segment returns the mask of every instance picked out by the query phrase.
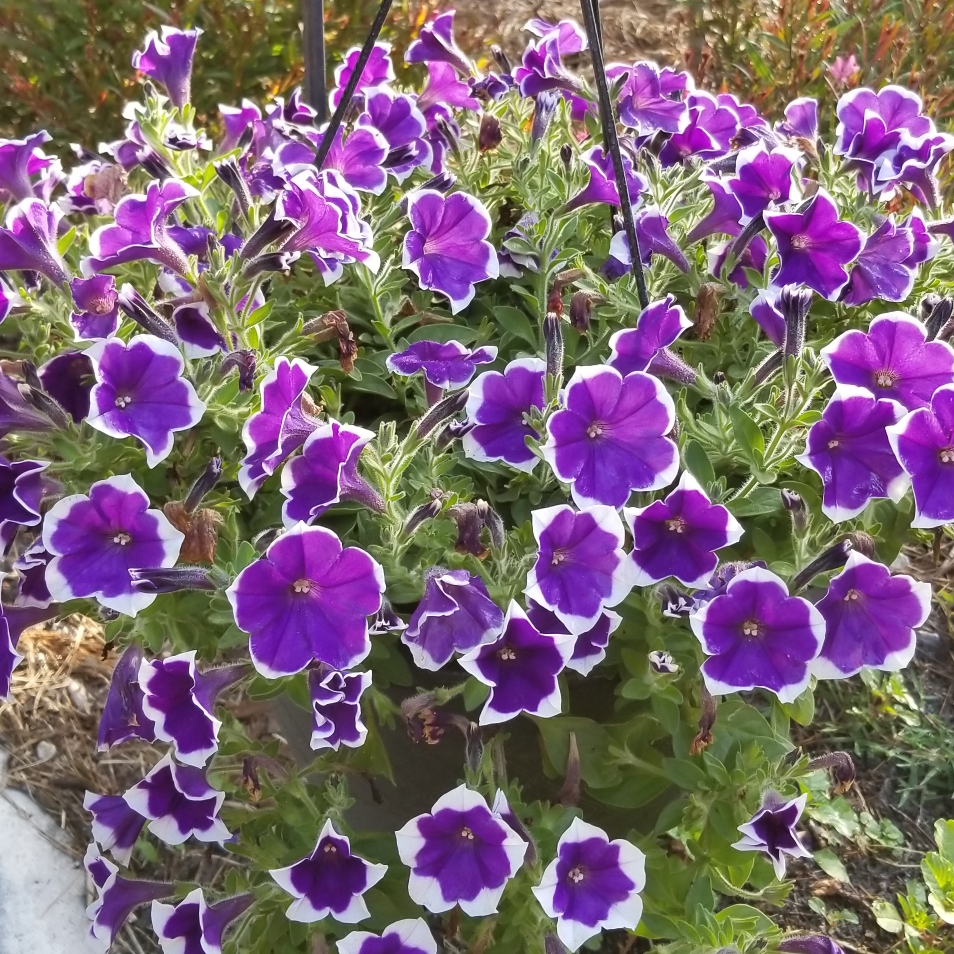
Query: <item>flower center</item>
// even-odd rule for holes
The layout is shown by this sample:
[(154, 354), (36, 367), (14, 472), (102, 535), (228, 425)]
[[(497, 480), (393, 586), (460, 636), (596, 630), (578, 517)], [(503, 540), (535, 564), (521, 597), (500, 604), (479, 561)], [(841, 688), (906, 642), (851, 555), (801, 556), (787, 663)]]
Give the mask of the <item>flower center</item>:
[(855, 589), (850, 589), (846, 594), (844, 598), (847, 601), (855, 601), (860, 599), (860, 593)]
[(461, 838), (472, 841), (475, 837), (472, 831), (467, 827), (462, 827), (460, 834)]
[(114, 403), (116, 407), (122, 409), (126, 407), (132, 403), (132, 399), (127, 395), (117, 395), (115, 398)]
[(113, 542), (121, 546), (126, 546), (132, 542), (132, 536), (124, 531), (120, 531), (115, 534), (112, 539)]
[(791, 240), (791, 245), (793, 249), (803, 250), (811, 246), (811, 240), (809, 236), (805, 234), (796, 234)]
[(594, 421), (587, 429), (587, 436), (591, 439), (601, 437), (604, 431), (604, 425)]
[(668, 530), (675, 533), (680, 534), (684, 533), (686, 525), (686, 521), (681, 517), (676, 517), (664, 522)]
[(836, 439), (833, 439), (828, 441), (827, 445), (828, 449), (834, 449), (840, 446), (840, 441)]
[(512, 647), (506, 646), (497, 651), (497, 655), (501, 660), (510, 661), (516, 659), (516, 654)]
[(563, 551), (554, 551), (551, 561), (551, 565), (556, 566), (560, 564), (566, 560), (567, 554)]
[(108, 297), (93, 298), (89, 303), (88, 309), (89, 313), (97, 315), (105, 315), (112, 311), (114, 306)]
[(776, 201), (781, 198), (781, 191), (776, 188), (772, 188), (768, 193), (767, 197), (771, 200)]
[(939, 459), (941, 463), (946, 464), (954, 462), (954, 447), (944, 447), (939, 452)]
[(756, 637), (760, 635), (761, 629), (759, 622), (753, 619), (750, 619), (743, 622), (742, 627), (743, 635), (750, 637)]
[(583, 880), (585, 876), (584, 871), (581, 866), (575, 866), (568, 874), (569, 880), (577, 884)]
[(329, 843), (324, 846), (323, 851), (326, 853), (336, 853), (337, 849), (335, 845), (331, 843)]
[(878, 387), (883, 388), (889, 388), (893, 386), (898, 379), (898, 375), (894, 372), (890, 370), (881, 370), (875, 373), (875, 382)]
[(310, 580), (304, 579), (298, 579), (293, 585), (293, 591), (298, 594), (306, 594), (310, 592), (312, 588), (312, 584)]

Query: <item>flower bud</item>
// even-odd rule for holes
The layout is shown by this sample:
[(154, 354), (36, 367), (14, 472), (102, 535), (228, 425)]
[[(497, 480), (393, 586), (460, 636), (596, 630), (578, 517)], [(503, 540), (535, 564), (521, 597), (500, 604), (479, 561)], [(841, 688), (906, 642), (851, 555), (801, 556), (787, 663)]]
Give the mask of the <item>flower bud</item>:
[(420, 187), (423, 190), (432, 190), (447, 193), (455, 186), (456, 182), (455, 176), (448, 172), (442, 172), (425, 181)]
[(850, 552), (857, 551), (870, 558), (875, 555), (875, 543), (871, 536), (861, 531), (856, 531), (824, 551), (793, 577), (790, 586), (790, 592), (794, 593), (809, 583), (816, 575), (845, 567)]
[(187, 513), (193, 513), (207, 494), (215, 487), (221, 477), (223, 465), (222, 456), (215, 456), (210, 460), (203, 473), (192, 486), (184, 502), (184, 507)]
[(252, 203), (252, 198), (237, 161), (233, 156), (212, 164), (216, 173), (233, 192), (243, 215), (248, 216)]
[(300, 228), (302, 224), (299, 220), (287, 219), (277, 220), (274, 207), (269, 212), (267, 217), (253, 235), (249, 237), (238, 253), (241, 261), (246, 261), (256, 257), (267, 247), (284, 241)]
[(570, 324), (581, 334), (586, 333), (590, 325), (592, 305), (592, 299), (589, 294), (583, 291), (576, 291), (571, 298), (569, 313)]
[(257, 361), (255, 352), (248, 350), (237, 350), (227, 355), (223, 361), (220, 370), (223, 375), (234, 368), (238, 371), (239, 389), (242, 393), (253, 389)]
[(385, 598), (382, 602), (381, 607), (373, 618), (369, 627), (369, 635), (380, 635), (389, 632), (401, 631), (407, 628), (406, 624), (395, 612), (390, 602)]
[(511, 74), (512, 70), (512, 65), (509, 58), (499, 45), (493, 43), (490, 47), (491, 54), (501, 73), (505, 75)]
[(560, 98), (556, 91), (548, 90), (537, 95), (531, 128), (531, 145), (534, 146), (540, 142), (546, 134), (548, 128), (555, 114)]
[(178, 347), (180, 342), (173, 329), (145, 300), (131, 284), (127, 283), (121, 286), (117, 298), (118, 304), (122, 311), (136, 322), (148, 332)]
[(434, 442), (435, 449), (439, 451), (445, 450), (454, 440), (462, 438), (464, 435), (474, 428), (476, 422), (469, 420), (453, 421), (444, 427)]
[(663, 348), (654, 355), (649, 364), (648, 371), (658, 377), (667, 378), (686, 385), (695, 385), (697, 377), (696, 371), (687, 364), (682, 358), (669, 348)]
[(566, 170), (569, 171), (571, 167), (573, 159), (573, 149), (569, 144), (565, 143), (560, 147), (560, 158)]
[(488, 555), (489, 551), (480, 539), (484, 521), (476, 504), (467, 502), (458, 504), (448, 509), (447, 514), (454, 520), (458, 530), (458, 538), (455, 544), (455, 550), (460, 553), (470, 554), (482, 560)]
[(779, 293), (776, 306), (784, 318), (785, 324), (785, 334), (783, 353), (785, 358), (799, 356), (804, 347), (807, 319), (813, 296), (811, 289), (793, 285), (785, 285)]
[(703, 682), (701, 689), (701, 709), (698, 732), (690, 745), (690, 755), (698, 755), (713, 742), (712, 730), (717, 718), (717, 702)]
[(481, 119), (478, 135), (478, 145), (479, 151), (484, 152), (495, 150), (499, 146), (502, 141), (502, 133), (500, 123), (496, 116), (486, 112)]
[(781, 491), (781, 497), (784, 508), (790, 513), (792, 519), (794, 530), (799, 534), (803, 534), (807, 526), (808, 518), (808, 513), (807, 508), (801, 496), (795, 492), (784, 487)]
[(670, 675), (678, 673), (680, 669), (679, 665), (675, 662), (671, 654), (665, 651), (653, 651), (648, 654), (650, 667), (655, 674), (660, 675)]
[(33, 387), (25, 383), (19, 383), (18, 388), (22, 396), (30, 405), (49, 419), (55, 427), (62, 428), (68, 427), (70, 422), (69, 416), (62, 406), (50, 395), (44, 391)]
[(499, 550), (504, 546), (505, 540), (505, 528), (502, 520), (498, 513), (484, 500), (478, 500), (476, 503), (478, 513), (489, 533), (492, 547)]
[(576, 807), (579, 803), (581, 792), (581, 762), (576, 733), (571, 731), (568, 738), (568, 749), (564, 783), (558, 796), (559, 803), (566, 807)]
[(466, 404), (469, 393), (467, 388), (453, 393), (432, 406), (417, 424), (416, 432), (418, 439), (424, 439), (441, 423), (459, 412)]
[(544, 318), (543, 331), (545, 345), (546, 367), (547, 373), (552, 379), (562, 374), (564, 354), (564, 344), (560, 317), (554, 312), (548, 312)]
[(927, 340), (949, 340), (953, 329), (951, 319), (954, 312), (954, 300), (949, 297), (941, 297), (935, 303), (925, 323), (927, 332)]
[(936, 293), (931, 292), (923, 296), (919, 303), (919, 317), (923, 324), (927, 324), (931, 314), (937, 304), (941, 300), (941, 296)]
[(465, 761), (469, 770), (474, 773), (479, 771), (483, 758), (484, 748), (483, 733), (481, 728), (476, 722), (469, 722), (464, 732), (465, 738)]
[(777, 371), (782, 367), (785, 355), (783, 349), (779, 348), (762, 361), (756, 369), (754, 378), (756, 386), (761, 386)]
[(440, 515), (442, 508), (442, 501), (439, 497), (433, 499), (426, 503), (419, 506), (408, 516), (403, 529), (404, 536), (411, 536), (416, 530), (420, 526), (428, 520), (433, 519)]
[(213, 568), (201, 567), (173, 567), (169, 568), (138, 568), (128, 570), (133, 586), (139, 593), (162, 594), (185, 590), (199, 590), (216, 591), (224, 581), (219, 579), (220, 573)]
[(657, 590), (661, 603), (662, 615), (672, 618), (689, 616), (695, 605), (695, 601), (691, 595), (681, 592), (674, 585), (663, 583)]
[(301, 252), (286, 252), (278, 251), (259, 255), (249, 261), (243, 270), (244, 277), (251, 278), (264, 273), (274, 273), (289, 274), (292, 266), (300, 257)]
[(415, 147), (409, 144), (406, 144), (390, 150), (381, 164), (382, 168), (387, 168), (389, 169), (401, 166), (414, 159), (416, 152)]
[(836, 794), (842, 794), (852, 787), (856, 777), (855, 767), (851, 756), (847, 752), (836, 751), (811, 760), (808, 764), (809, 770), (824, 769), (829, 769), (835, 784), (834, 790)]
[(453, 120), (449, 120), (439, 113), (434, 120), (434, 126), (436, 131), (445, 142), (448, 148), (459, 161), (461, 157), (460, 144), (460, 131), (457, 125)]

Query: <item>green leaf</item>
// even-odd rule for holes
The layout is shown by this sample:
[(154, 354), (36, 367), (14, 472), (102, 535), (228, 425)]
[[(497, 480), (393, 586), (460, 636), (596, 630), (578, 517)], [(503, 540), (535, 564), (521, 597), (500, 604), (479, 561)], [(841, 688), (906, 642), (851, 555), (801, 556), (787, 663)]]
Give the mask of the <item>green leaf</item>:
[(716, 480), (715, 473), (707, 453), (700, 442), (694, 438), (687, 442), (683, 453), (684, 465), (700, 484), (706, 491)]
[(251, 312), (246, 321), (246, 326), (251, 327), (259, 324), (268, 318), (274, 306), (274, 300), (270, 299), (258, 308)]
[(680, 787), (688, 791), (700, 791), (707, 787), (708, 777), (705, 771), (698, 765), (688, 760), (667, 758), (662, 760), (662, 767), (667, 776)]
[(57, 242), (57, 248), (60, 256), (65, 256), (73, 244), (77, 234), (75, 225), (69, 229)]
[(511, 306), (498, 306), (492, 310), (496, 320), (503, 330), (523, 340), (536, 350), (538, 343), (538, 338), (534, 328), (526, 314), (522, 311)]
[(940, 819), (935, 823), (934, 832), (939, 853), (944, 859), (954, 863), (954, 821), (945, 819)]
[(433, 323), (417, 327), (407, 335), (407, 340), (412, 343), (424, 340), (430, 340), (445, 343), (452, 340), (458, 341), (463, 344), (468, 345), (477, 338), (477, 331), (454, 321), (446, 323)]
[(546, 753), (553, 770), (560, 777), (565, 771), (568, 756), (570, 733), (575, 733), (581, 764), (581, 776), (587, 784), (596, 788), (607, 788), (619, 780), (619, 770), (609, 762), (608, 753), (611, 740), (608, 731), (591, 719), (569, 716), (559, 716), (545, 719), (533, 717), (541, 735)]
[(782, 707), (787, 715), (793, 720), (799, 724), (805, 726), (810, 725), (813, 720), (815, 708), (813, 689), (807, 688), (793, 703), (783, 703)]
[(843, 883), (851, 883), (847, 870), (841, 860), (830, 849), (823, 849), (814, 853), (813, 857), (817, 864), (831, 877)]
[(884, 930), (889, 933), (902, 933), (904, 930), (904, 922), (894, 905), (888, 902), (879, 900), (872, 903), (871, 908), (877, 924)]
[(735, 439), (745, 454), (757, 463), (761, 463), (764, 452), (764, 439), (757, 424), (745, 411), (737, 407), (730, 407), (729, 412)]
[(745, 497), (737, 500), (730, 500), (727, 504), (729, 510), (737, 517), (747, 517), (763, 515), (777, 512), (781, 507), (781, 499), (779, 490), (771, 487), (758, 487)]
[(773, 929), (774, 924), (770, 918), (757, 908), (744, 904), (733, 904), (724, 908), (714, 915), (720, 923), (730, 922), (753, 934), (762, 934)]

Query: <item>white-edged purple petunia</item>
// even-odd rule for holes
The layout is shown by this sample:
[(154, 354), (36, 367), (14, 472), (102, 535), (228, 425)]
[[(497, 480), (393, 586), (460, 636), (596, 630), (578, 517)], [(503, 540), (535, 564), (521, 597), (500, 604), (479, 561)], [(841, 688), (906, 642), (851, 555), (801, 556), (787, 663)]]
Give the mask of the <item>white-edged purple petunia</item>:
[(292, 865), (268, 872), (277, 884), (295, 899), (285, 912), (289, 920), (306, 923), (313, 923), (329, 916), (341, 923), (356, 923), (371, 916), (363, 895), (383, 878), (387, 870), (387, 865), (371, 863), (352, 852), (349, 839), (338, 833), (330, 819), (325, 821), (314, 849), (309, 855)]
[(173, 446), (175, 432), (190, 429), (201, 420), (206, 406), (198, 397), (194, 387), (184, 376), (185, 365), (180, 351), (172, 344), (152, 335), (136, 335), (128, 343), (116, 338), (97, 340), (85, 352), (92, 362), (96, 382), (90, 394), (90, 411), (85, 421), (92, 427), (115, 438), (135, 437), (145, 446), (148, 467), (154, 467), (168, 456)]
[[(566, 668), (571, 669), (585, 676), (600, 662), (605, 658), (609, 639), (622, 622), (622, 617), (611, 610), (604, 609), (593, 627), (574, 636), (575, 641), (571, 655), (566, 664)], [(527, 604), (527, 618), (540, 633), (559, 635), (569, 633), (568, 629), (554, 612), (528, 599)]]
[(7, 212), (4, 227), (0, 229), (0, 271), (34, 271), (44, 275), (57, 285), (65, 285), (70, 279), (69, 271), (58, 249), (58, 228), (64, 213), (55, 205), (49, 206), (39, 199), (28, 198), (13, 206)]
[(484, 205), (473, 196), (459, 192), (446, 196), (436, 190), (420, 189), (407, 196), (408, 211), (411, 227), (404, 238), (402, 266), (416, 274), (422, 288), (438, 292), (448, 298), (452, 313), (457, 313), (469, 304), (475, 295), (475, 283), (499, 276), (496, 249), (487, 239), (491, 229), (490, 217)]
[(491, 725), (510, 720), (522, 712), (544, 718), (561, 714), (562, 698), (558, 677), (572, 654), (577, 639), (569, 633), (557, 634), (541, 633), (514, 600), (510, 602), (504, 622), (502, 631), (494, 642), (480, 645), (459, 659), (460, 666), (491, 690), (479, 717), (479, 725)]
[(954, 348), (944, 341), (927, 341), (925, 328), (918, 320), (903, 312), (890, 312), (874, 317), (867, 332), (854, 329), (845, 332), (821, 350), (821, 355), (838, 384), (864, 388), (877, 397), (895, 400), (909, 410), (928, 406), (932, 396), (941, 386), (954, 383)]
[(127, 791), (123, 797), (130, 808), (149, 820), (148, 830), (167, 845), (180, 845), (193, 836), (199, 841), (222, 843), (232, 835), (218, 816), (226, 793), (217, 790), (209, 784), (203, 769), (176, 763), (168, 752), (142, 780)]
[(674, 343), (684, 331), (693, 326), (681, 306), (677, 305), (673, 295), (667, 295), (665, 299), (653, 302), (640, 312), (635, 328), (622, 329), (614, 333), (609, 340), (611, 353), (606, 363), (624, 376), (634, 371), (645, 371), (658, 352)]
[(195, 651), (140, 662), (138, 683), (142, 693), (142, 711), (153, 725), (155, 738), (172, 744), (177, 759), (187, 764), (200, 767), (206, 764), (218, 748), (218, 733), (222, 722), (214, 716), (215, 699), (219, 693), (245, 675), (247, 667), (240, 665), (224, 666), (200, 672), (195, 663)]
[(914, 656), (917, 629), (926, 622), (931, 610), (931, 584), (902, 574), (893, 576), (887, 567), (853, 549), (843, 570), (832, 579), (826, 593), (816, 605), (826, 624), (826, 637), (821, 653), (811, 664), (811, 671), (819, 679), (846, 678), (866, 668), (892, 672), (904, 668)]
[(908, 490), (909, 480), (891, 448), (886, 428), (897, 423), (905, 414), (904, 408), (896, 401), (873, 396), (868, 390), (848, 385), (839, 385), (823, 411), (822, 416), (809, 430), (804, 453), (795, 456), (799, 462), (818, 473), (823, 483), (822, 511), (835, 523), (854, 518), (863, 511), (871, 499), (888, 498), (897, 503)]
[(518, 470), (530, 473), (540, 460), (526, 444), (526, 438), (539, 439), (540, 434), (528, 421), (529, 414), (543, 409), (546, 363), (538, 358), (522, 358), (509, 362), (503, 372), (490, 371), (480, 374), (470, 385), (465, 411), (468, 423), (474, 426), (463, 436), (462, 445), (465, 456), (476, 461), (503, 461)]
[(434, 913), (442, 913), (458, 905), (468, 916), (479, 917), (495, 913), (505, 886), (519, 868), (527, 851), (527, 843), (499, 817), (492, 813), (481, 795), (462, 785), (438, 798), (430, 812), (415, 817), (396, 833), (398, 851), (402, 862), (411, 869), (408, 890), (411, 900)]
[(154, 900), (151, 907), (151, 922), (164, 954), (222, 954), (223, 937), (228, 926), (245, 912), (254, 902), (254, 895), (247, 894), (230, 897), (210, 905), (206, 902), (202, 888), (196, 888), (175, 904), (166, 904)]
[(75, 278), (69, 283), (76, 311), (71, 312), (70, 319), (77, 341), (107, 338), (115, 334), (119, 327), (118, 304), (118, 293), (113, 275), (95, 275), (89, 278)]
[(645, 885), (645, 854), (628, 841), (621, 839), (610, 840), (603, 830), (575, 817), (558, 842), (556, 856), (544, 871), (539, 885), (531, 889), (546, 914), (557, 920), (557, 935), (570, 952), (575, 952), (588, 940), (604, 930), (621, 929), (634, 930), (642, 917), (642, 902), (639, 893)]
[(786, 801), (772, 791), (766, 791), (761, 806), (751, 820), (737, 827), (744, 837), (732, 846), (741, 851), (762, 851), (771, 859), (776, 875), (780, 879), (784, 877), (786, 866), (786, 855), (796, 858), (808, 858), (812, 855), (804, 846), (795, 830), (796, 825), (802, 814), (807, 800), (807, 793)]
[(366, 552), (354, 547), (344, 548), (333, 531), (300, 523), (273, 541), (263, 556), (243, 569), (226, 592), (239, 628), (250, 635), (249, 650), (255, 668), (269, 679), (299, 672), (315, 659), (338, 671), (350, 668), (366, 657), (370, 649), (367, 617), (375, 615), (381, 605), (385, 584), (383, 568)]
[(554, 612), (568, 630), (575, 635), (588, 631), (596, 624), (604, 610), (622, 602), (632, 589), (634, 566), (623, 551), (624, 529), (620, 515), (610, 506), (595, 505), (577, 512), (567, 504), (534, 511), (531, 515), (533, 533), (539, 547), (538, 558), (528, 574), (525, 594), (529, 599)]
[(715, 551), (738, 542), (745, 530), (725, 507), (712, 503), (699, 483), (686, 470), (677, 485), (664, 500), (657, 500), (643, 508), (627, 508), (622, 512), (632, 534), (634, 543), (630, 557), (636, 569), (635, 586), (647, 586), (673, 576), (688, 587), (705, 587), (718, 563)]
[(53, 557), (47, 568), (47, 583), (53, 599), (58, 602), (91, 597), (110, 609), (133, 616), (153, 602), (155, 595), (138, 591), (133, 584), (128, 570), (143, 567), (172, 567), (177, 560), (184, 537), (159, 510), (149, 509), (149, 498), (130, 475), (120, 475), (101, 480), (91, 486), (88, 495), (76, 494), (61, 498), (46, 514), (43, 524), (43, 545)]
[(373, 432), (353, 425), (331, 421), (318, 425), (304, 442), (301, 454), (286, 463), (281, 473), (281, 493), (286, 499), (282, 509), (283, 521), (286, 527), (292, 527), (300, 521), (311, 523), (336, 503), (347, 501), (357, 502), (377, 512), (384, 512), (384, 503), (380, 495), (357, 470), (357, 463), (364, 448), (375, 436)]
[(142, 709), (142, 690), (138, 683), (138, 676), (143, 656), (143, 650), (133, 642), (124, 649), (114, 667), (106, 699), (101, 713), (97, 743), (97, 750), (102, 752), (130, 739), (140, 739), (148, 743), (157, 741), (153, 725)]
[(379, 935), (361, 931), (352, 932), (336, 942), (339, 954), (437, 954), (437, 944), (426, 922), (420, 918), (395, 921), (391, 924)]
[(702, 665), (703, 678), (710, 694), (718, 695), (763, 688), (773, 693), (783, 702), (793, 702), (808, 686), (810, 679), (809, 663), (820, 653), (825, 633), (825, 621), (817, 609), (804, 598), (790, 596), (784, 582), (773, 573), (760, 567), (750, 567), (734, 577), (723, 592), (690, 615), (690, 624), (708, 658)]
[(620, 508), (627, 502), (632, 491), (648, 491), (666, 487), (678, 472), (679, 458), (677, 445), (667, 436), (675, 424), (675, 406), (664, 386), (656, 377), (637, 371), (624, 376), (613, 368), (604, 366), (577, 367), (565, 390), (561, 407), (547, 422), (548, 440), (540, 450), (559, 480), (570, 484), (574, 501), (581, 507), (597, 504)]
[(892, 216), (888, 216), (871, 235), (867, 237), (849, 276), (849, 282), (841, 297), (844, 302), (853, 305), (862, 305), (878, 300), (901, 302), (908, 297), (913, 287), (917, 270), (908, 262), (914, 251), (914, 232), (896, 225)]
[(363, 744), (369, 732), (361, 717), (361, 696), (371, 684), (372, 676), (371, 672), (341, 672), (320, 667), (309, 671), (309, 687), (312, 715), (311, 749), (315, 750), (332, 749), (337, 752), (340, 747), (357, 748)]
[(132, 57), (132, 67), (163, 85), (173, 105), (180, 109), (189, 102), (191, 81), (192, 63), (198, 37), (203, 31), (199, 28), (184, 30), (169, 26), (162, 26), (160, 34), (151, 30), (147, 35), (144, 49), (135, 51)]
[(793, 187), (792, 174), (800, 155), (797, 150), (782, 146), (770, 149), (760, 142), (740, 150), (736, 162), (735, 173), (726, 182), (727, 187), (739, 202), (744, 216), (743, 222), (754, 219), (769, 209), (786, 203), (793, 198)]
[(35, 526), (41, 522), (41, 503), (52, 484), (42, 475), (49, 465), (45, 462), (33, 460), (9, 461), (0, 453), (0, 550), (6, 552), (12, 544), (21, 526)]
[(477, 365), (489, 364), (497, 357), (497, 347), (485, 346), (472, 350), (455, 340), (444, 342), (423, 340), (411, 343), (404, 351), (389, 355), (385, 362), (389, 371), (407, 377), (422, 373), (427, 383), (438, 389), (458, 389), (464, 387), (475, 374)]
[(123, 797), (118, 795), (100, 795), (87, 791), (84, 796), (83, 807), (92, 817), (91, 826), (93, 839), (101, 850), (110, 852), (120, 864), (128, 865), (132, 854), (133, 848), (146, 822), (145, 818), (129, 806)]
[[(181, 342), (186, 357), (192, 359), (212, 356), (220, 352), (229, 352), (225, 337), (213, 321), (209, 304), (200, 301), (180, 305), (175, 308), (172, 314), (172, 322), (177, 336)], [(243, 308), (240, 302), (238, 310)]]
[[(378, 41), (372, 47), (366, 64), (363, 68), (355, 90), (356, 95), (367, 90), (370, 94), (380, 88), (384, 88), (395, 79), (394, 66), (390, 56), (392, 47), (388, 42)], [(357, 46), (349, 48), (344, 55), (342, 63), (334, 69), (334, 90), (331, 95), (331, 106), (336, 109), (340, 101), (344, 88), (352, 77), (361, 53), (361, 48)]]
[(422, 669), (435, 671), (449, 662), (455, 652), (466, 653), (483, 644), (494, 641), (501, 633), (504, 622), (504, 614), (491, 598), (482, 579), (464, 569), (450, 570), (440, 567), (432, 567), (425, 571), (423, 596), (402, 633), (401, 640), (409, 648), (415, 665)]
[(319, 424), (309, 413), (313, 406), (305, 393), (308, 381), (316, 369), (299, 358), (289, 359), (282, 355), (260, 385), (260, 408), (245, 421), (242, 434), (247, 451), (240, 465), (238, 479), (244, 492), (252, 499), (262, 484), (294, 450), (301, 446)]
[(668, 133), (682, 133), (689, 122), (688, 108), (681, 98), (675, 98), (664, 93), (662, 72), (655, 62), (641, 61), (627, 68), (629, 75), (624, 82), (619, 94), (619, 109), (621, 122), (635, 129), (638, 136), (651, 135), (657, 131)]
[(915, 502), (915, 515), (911, 527), (926, 529), (942, 526), (954, 521), (954, 385), (949, 384), (937, 389), (931, 398), (929, 406), (916, 408), (895, 424), (887, 428), (888, 438), (897, 459), (910, 478)]

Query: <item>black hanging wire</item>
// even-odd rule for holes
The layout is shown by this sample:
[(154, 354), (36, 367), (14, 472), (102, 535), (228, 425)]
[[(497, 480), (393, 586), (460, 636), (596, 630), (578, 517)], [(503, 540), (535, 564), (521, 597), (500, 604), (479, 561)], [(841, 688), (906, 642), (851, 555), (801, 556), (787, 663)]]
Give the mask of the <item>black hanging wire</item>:
[(647, 308), (649, 301), (642, 265), (641, 255), (622, 157), (613, 106), (610, 95), (602, 49), (598, 9), (598, 0), (580, 0), (597, 90), (601, 124), (605, 146), (609, 150), (613, 165), (620, 203), (620, 208), (632, 260), (632, 272), (636, 282), (637, 295), (642, 308)]
[(306, 103), (316, 111), (315, 125), (323, 125), (327, 119), (326, 54), (324, 24), (324, 0), (302, 0), (304, 79), (304, 96)]
[(343, 91), (338, 105), (324, 133), (315, 157), (314, 164), (320, 171), (341, 126), (345, 115), (349, 108), (360, 78), (369, 59), (375, 43), (385, 22), (393, 0), (382, 0), (379, 8), (351, 75)]

